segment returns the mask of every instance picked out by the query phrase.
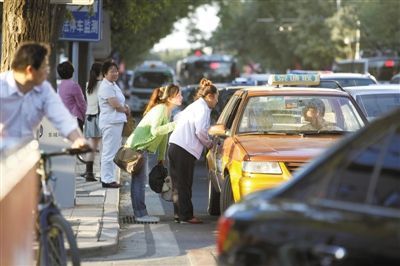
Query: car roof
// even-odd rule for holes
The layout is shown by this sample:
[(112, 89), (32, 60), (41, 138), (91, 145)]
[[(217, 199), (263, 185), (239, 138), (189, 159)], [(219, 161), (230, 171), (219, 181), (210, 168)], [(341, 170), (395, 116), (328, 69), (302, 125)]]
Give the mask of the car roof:
[(347, 87), (344, 89), (353, 95), (361, 95), (380, 94), (389, 94), (396, 93), (400, 94), (400, 86), (396, 84), (372, 84), (374, 85), (362, 86)]
[(370, 79), (371, 75), (370, 74), (352, 73), (330, 73), (326, 74), (320, 74), (320, 78), (323, 79), (341, 78), (366, 78)]
[(323, 88), (315, 87), (291, 87), (287, 86), (283, 87), (267, 86), (244, 86), (242, 87), (232, 87), (232, 89), (239, 89), (247, 91), (251, 95), (264, 95), (269, 93), (274, 94), (278, 94), (283, 95), (281, 94), (296, 95), (310, 95), (310, 94), (314, 95), (318, 94), (319, 95), (323, 95), (348, 96), (348, 93), (345, 92), (338, 89)]
[(151, 72), (169, 72), (173, 74), (174, 72), (172, 68), (163, 62), (161, 61), (146, 61), (142, 64), (140, 65), (135, 68), (134, 72), (144, 72), (142, 71)]

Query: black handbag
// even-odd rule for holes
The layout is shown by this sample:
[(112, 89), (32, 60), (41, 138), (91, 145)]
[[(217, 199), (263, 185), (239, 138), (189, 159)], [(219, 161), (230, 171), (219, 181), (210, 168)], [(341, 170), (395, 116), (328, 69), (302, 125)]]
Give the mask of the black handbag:
[(164, 180), (167, 176), (168, 174), (168, 170), (161, 164), (156, 164), (152, 169), (149, 174), (149, 185), (152, 190), (157, 193), (161, 193), (163, 188)]
[(139, 172), (143, 166), (144, 159), (143, 156), (143, 151), (135, 150), (131, 148), (126, 146), (121, 146), (123, 147), (120, 147), (115, 156), (113, 160), (116, 165), (121, 169), (131, 174), (135, 174)]

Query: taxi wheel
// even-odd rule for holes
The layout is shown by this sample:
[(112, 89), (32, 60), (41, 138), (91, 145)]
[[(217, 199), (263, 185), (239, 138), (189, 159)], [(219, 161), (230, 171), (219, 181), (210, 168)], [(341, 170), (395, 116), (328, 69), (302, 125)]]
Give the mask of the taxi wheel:
[(225, 211), (228, 207), (234, 203), (234, 201), (231, 183), (230, 177), (228, 173), (226, 173), (225, 176), (224, 181), (221, 192), (220, 203), (220, 209), (221, 213)]
[(215, 189), (213, 185), (210, 176), (208, 179), (208, 207), (207, 212), (208, 210), (209, 215), (216, 215), (214, 216), (220, 215), (220, 193)]

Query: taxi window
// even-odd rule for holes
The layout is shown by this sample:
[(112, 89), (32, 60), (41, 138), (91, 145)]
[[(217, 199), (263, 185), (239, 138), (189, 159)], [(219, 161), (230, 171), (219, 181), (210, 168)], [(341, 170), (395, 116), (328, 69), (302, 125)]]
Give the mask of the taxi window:
[(258, 133), (262, 134), (270, 132), (273, 133), (292, 133), (297, 134), (311, 132), (321, 133), (343, 131), (341, 132), (354, 131), (365, 125), (363, 121), (350, 99), (346, 97), (324, 96), (313, 95), (305, 96), (256, 96), (250, 97), (246, 104), (240, 120), (237, 133)]
[(239, 105), (240, 101), (241, 98), (236, 95), (233, 95), (225, 106), (222, 113), (217, 122), (217, 124), (224, 124), (228, 130), (232, 125), (233, 118), (235, 117), (236, 112)]

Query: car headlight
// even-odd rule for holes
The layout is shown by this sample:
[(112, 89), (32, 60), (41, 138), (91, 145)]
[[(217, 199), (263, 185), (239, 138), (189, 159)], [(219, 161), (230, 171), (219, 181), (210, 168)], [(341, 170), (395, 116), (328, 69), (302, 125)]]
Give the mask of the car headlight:
[(278, 162), (256, 162), (246, 161), (242, 163), (242, 169), (244, 172), (255, 173), (274, 174), (282, 174), (282, 171), (280, 167)]

